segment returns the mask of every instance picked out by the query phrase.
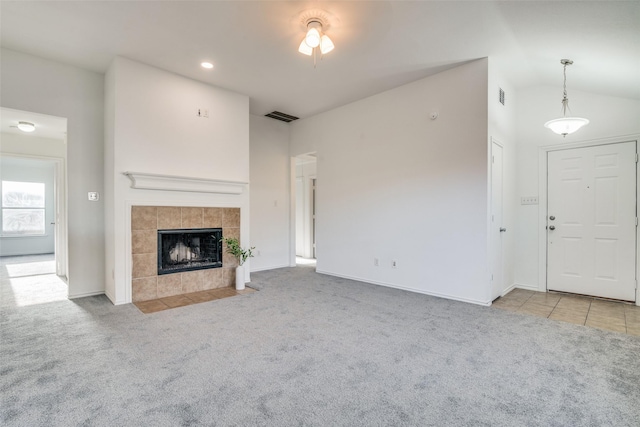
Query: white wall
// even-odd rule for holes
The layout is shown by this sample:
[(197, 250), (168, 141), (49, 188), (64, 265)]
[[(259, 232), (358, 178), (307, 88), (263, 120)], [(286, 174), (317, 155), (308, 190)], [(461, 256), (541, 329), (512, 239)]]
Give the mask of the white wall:
[(104, 77), (99, 74), (7, 49), (2, 49), (0, 65), (0, 102), (3, 107), (68, 118), (67, 159), (69, 266), (68, 275), (69, 297), (72, 298), (104, 292), (104, 219), (102, 202), (91, 202), (87, 200), (87, 191), (103, 191), (103, 139)]
[[(502, 241), (503, 265), (502, 277), (503, 287), (503, 294), (509, 290), (515, 283), (515, 265), (514, 249), (516, 245), (515, 233), (516, 221), (516, 214), (519, 200), (517, 196), (517, 152), (516, 117), (518, 98), (517, 92), (506, 76), (506, 71), (497, 67), (494, 61), (489, 58), (488, 92), (488, 117), (489, 147), (491, 147), (492, 140), (497, 141), (503, 148), (503, 227), (508, 230), (504, 233), (500, 233)], [(499, 102), (499, 88), (505, 91), (505, 101), (504, 105)]]
[[(291, 156), (313, 151), (317, 153), (317, 270), (321, 272), (475, 303), (488, 304), (487, 235), (488, 183), (487, 154), (487, 100), (488, 62), (482, 59), (309, 118), (291, 124)], [(439, 119), (429, 120), (431, 111), (439, 111)], [(381, 265), (374, 267), (374, 258), (378, 258)], [(397, 261), (397, 268), (391, 268), (392, 259)]]
[(48, 161), (1, 156), (0, 161), (0, 179), (4, 181), (31, 182), (43, 183), (45, 187), (45, 235), (39, 236), (22, 236), (0, 237), (0, 256), (25, 255), (54, 253), (54, 225), (50, 224), (55, 221), (54, 183), (55, 163)]
[[(528, 88), (518, 92), (517, 123), (518, 147), (517, 162), (518, 198), (524, 196), (540, 196), (546, 189), (539, 188), (539, 159), (540, 147), (552, 146), (617, 137), (624, 139), (624, 135), (640, 135), (640, 101), (636, 100), (606, 96), (569, 89), (570, 107), (574, 116), (587, 117), (591, 123), (575, 133), (564, 138), (545, 128), (543, 124), (547, 121), (561, 116), (560, 103), (562, 96), (562, 87), (553, 87), (541, 86)], [(539, 237), (545, 230), (539, 227), (539, 216), (544, 213), (539, 205), (518, 205), (516, 214), (518, 219), (516, 230), (515, 265), (515, 281), (518, 286), (542, 291), (546, 290), (544, 277), (540, 277)]]
[[(241, 208), (241, 244), (249, 246), (249, 185), (240, 195), (130, 189), (130, 180), (122, 174), (126, 171), (249, 183), (249, 97), (217, 88), (152, 67), (119, 57), (114, 60), (106, 75), (105, 144), (105, 177), (107, 193), (106, 214), (106, 229), (108, 234), (106, 264), (106, 294), (116, 304), (131, 302), (130, 251), (130, 205), (214, 206)], [(208, 109), (210, 118), (196, 117), (197, 109)]]
[[(116, 106), (115, 99), (115, 71), (117, 64), (113, 63), (105, 74), (104, 107), (104, 164), (103, 168), (104, 174), (104, 190), (102, 199), (104, 206), (105, 252), (104, 262), (105, 266), (104, 274), (105, 292), (112, 302), (116, 303), (116, 256), (127, 248), (122, 248), (123, 238), (119, 238), (120, 247), (116, 248), (116, 207), (115, 200), (116, 196), (115, 179), (115, 110)], [(120, 293), (124, 293), (120, 298), (119, 303), (127, 302), (127, 290), (125, 266), (121, 258), (118, 262), (121, 264), (119, 275), (122, 283)], [(118, 205), (119, 210), (123, 208)]]
[(64, 140), (60, 139), (44, 138), (26, 134), (24, 135), (2, 133), (0, 136), (0, 151), (4, 154), (10, 154), (32, 156), (40, 156), (62, 158), (66, 158), (66, 144)]
[(251, 188), (250, 199), (251, 211), (250, 215), (251, 237), (250, 246), (256, 246), (255, 257), (251, 259), (251, 270), (256, 271), (284, 267), (289, 265), (289, 239), (290, 231), (289, 227), (290, 171), (289, 142), (289, 125), (266, 117), (250, 115), (250, 168)]

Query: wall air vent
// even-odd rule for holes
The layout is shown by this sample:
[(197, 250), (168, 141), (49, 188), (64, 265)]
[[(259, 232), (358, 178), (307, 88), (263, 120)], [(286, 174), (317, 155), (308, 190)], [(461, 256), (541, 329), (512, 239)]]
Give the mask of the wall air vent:
[(499, 88), (499, 102), (503, 105), (505, 105), (505, 93), (503, 89)]
[(299, 118), (294, 116), (277, 111), (273, 111), (273, 112), (266, 114), (265, 113), (265, 117), (268, 117), (288, 123), (295, 120), (298, 120)]

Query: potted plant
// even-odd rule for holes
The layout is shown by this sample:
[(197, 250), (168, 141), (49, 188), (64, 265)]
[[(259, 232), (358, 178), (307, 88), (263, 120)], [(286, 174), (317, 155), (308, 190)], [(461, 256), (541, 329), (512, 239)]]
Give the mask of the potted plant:
[(236, 267), (236, 290), (243, 290), (245, 287), (244, 263), (248, 258), (253, 257), (252, 251), (256, 247), (251, 247), (247, 249), (243, 249), (240, 244), (237, 238), (230, 237), (232, 238), (223, 238), (223, 242), (225, 243), (226, 247), (226, 251), (237, 259), (238, 263), (238, 267)]

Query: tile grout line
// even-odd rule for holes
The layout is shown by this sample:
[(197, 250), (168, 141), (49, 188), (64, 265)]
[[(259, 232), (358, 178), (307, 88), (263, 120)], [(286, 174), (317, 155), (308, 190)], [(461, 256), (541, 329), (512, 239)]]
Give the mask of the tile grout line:
[(587, 310), (587, 315), (586, 313), (585, 319), (583, 325), (583, 326), (587, 326), (586, 323), (587, 319), (588, 319), (591, 308), (591, 305), (593, 301), (593, 299), (590, 299), (589, 302), (589, 306)]
[(547, 317), (548, 319), (551, 316), (557, 307), (557, 306), (562, 298), (562, 296), (557, 300), (556, 304), (553, 307), (551, 311)]
[(518, 308), (519, 309), (523, 308), (529, 300), (534, 294), (532, 292), (527, 298)]

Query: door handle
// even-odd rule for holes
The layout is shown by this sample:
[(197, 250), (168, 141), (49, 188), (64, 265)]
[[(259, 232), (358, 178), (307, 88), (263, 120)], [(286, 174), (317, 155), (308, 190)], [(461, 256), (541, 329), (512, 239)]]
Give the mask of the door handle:
[(550, 225), (552, 226), (549, 226), (549, 230), (555, 230), (555, 226), (554, 225)]
[(502, 227), (498, 230), (501, 232), (506, 232), (507, 230), (507, 229)]

